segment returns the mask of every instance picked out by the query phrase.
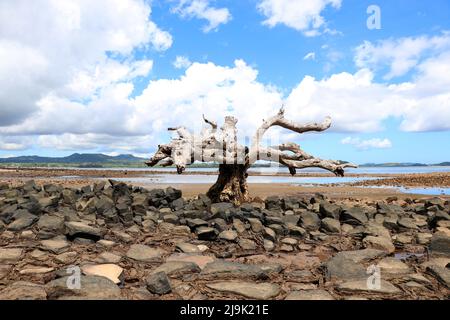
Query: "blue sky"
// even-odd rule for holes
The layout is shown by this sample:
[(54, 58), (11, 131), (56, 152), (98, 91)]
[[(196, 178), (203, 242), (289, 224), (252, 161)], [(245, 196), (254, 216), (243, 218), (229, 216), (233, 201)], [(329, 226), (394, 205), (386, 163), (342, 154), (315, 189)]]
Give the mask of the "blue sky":
[[(444, 0), (424, 1), (398, 0), (392, 1), (326, 0), (303, 1), (273, 0), (223, 1), (193, 0), (152, 1), (126, 0), (115, 6), (113, 2), (68, 1), (61, 6), (44, 0), (34, 2), (18, 1), (0, 3), (0, 86), (0, 153), (0, 157), (31, 154), (61, 156), (77, 152), (130, 153), (147, 156), (170, 138), (164, 128), (180, 124), (198, 130), (203, 112), (220, 123), (226, 114), (238, 116), (241, 135), (249, 137), (261, 120), (274, 114), (281, 104), (285, 104), (287, 116), (296, 121), (320, 120), (326, 115), (332, 116), (333, 124), (329, 131), (301, 137), (275, 130), (280, 140), (285, 138), (297, 142), (308, 152), (319, 157), (348, 160), (356, 163), (377, 162), (416, 162), (435, 163), (450, 160), (449, 142), (450, 136), (450, 68), (450, 3)], [(370, 30), (365, 23), (370, 15), (366, 11), (370, 5), (378, 5), (381, 13), (381, 29)], [(37, 7), (40, 11), (48, 23), (32, 14)], [(175, 67), (176, 58), (183, 63)]]

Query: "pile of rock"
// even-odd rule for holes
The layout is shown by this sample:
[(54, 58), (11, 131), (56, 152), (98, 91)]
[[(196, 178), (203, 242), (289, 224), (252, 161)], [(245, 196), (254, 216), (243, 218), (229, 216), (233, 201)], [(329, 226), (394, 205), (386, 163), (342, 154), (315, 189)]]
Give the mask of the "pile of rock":
[[(367, 291), (367, 267), (376, 261), (384, 274), (399, 276), (412, 286), (424, 288), (434, 285), (424, 275), (414, 273), (415, 266), (423, 266), (422, 271), (447, 290), (450, 286), (449, 274), (450, 250), (450, 201), (438, 198), (411, 200), (388, 199), (384, 201), (331, 200), (319, 194), (307, 197), (290, 196), (280, 197), (269, 197), (264, 201), (246, 203), (238, 207), (228, 203), (212, 203), (204, 194), (192, 199), (183, 199), (181, 191), (173, 188), (147, 190), (141, 187), (135, 187), (111, 179), (77, 189), (65, 188), (52, 184), (38, 186), (33, 180), (15, 188), (5, 183), (0, 184), (0, 280), (40, 275), (39, 281), (46, 284), (40, 287), (30, 282), (6, 282), (0, 297), (26, 296), (30, 291), (36, 297), (57, 298), (63, 295), (68, 276), (60, 268), (88, 261), (83, 267), (83, 283), (87, 289), (84, 298), (89, 298), (93, 290), (102, 292), (101, 298), (116, 298), (122, 295), (117, 284), (144, 281), (147, 294), (163, 295), (180, 291), (179, 295), (199, 298), (202, 294), (183, 294), (184, 282), (175, 287), (170, 278), (184, 278), (196, 273), (199, 287), (217, 292), (232, 293), (249, 298), (270, 298), (278, 296), (293, 299), (333, 298), (332, 294), (317, 285), (324, 282), (333, 282), (335, 292), (343, 294)], [(283, 283), (255, 283), (255, 279), (269, 279), (273, 273), (284, 273), (284, 278), (302, 282), (289, 293), (282, 293)], [(399, 287), (384, 279), (376, 294), (401, 295)], [(265, 263), (258, 267), (239, 262), (240, 257), (264, 258)], [(290, 262), (283, 266), (266, 260), (268, 251)], [(207, 283), (203, 280), (221, 279), (223, 275), (227, 278), (243, 278), (247, 281)], [(298, 267), (312, 258), (310, 275)], [(11, 267), (19, 261), (25, 261), (18, 271)], [(394, 253), (407, 253), (406, 258), (395, 258)], [(429, 253), (441, 260), (427, 261)]]

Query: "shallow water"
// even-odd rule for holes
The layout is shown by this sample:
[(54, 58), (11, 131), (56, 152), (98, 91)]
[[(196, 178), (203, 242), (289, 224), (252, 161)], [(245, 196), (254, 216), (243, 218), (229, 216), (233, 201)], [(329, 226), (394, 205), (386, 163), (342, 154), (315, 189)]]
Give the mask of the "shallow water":
[[(283, 183), (299, 185), (319, 185), (335, 183), (348, 183), (360, 181), (378, 179), (375, 177), (313, 177), (269, 176), (248, 176), (248, 183)], [(115, 178), (115, 180), (123, 181), (133, 183), (147, 183), (174, 184), (213, 184), (218, 178), (214, 175), (209, 175), (193, 174), (189, 175), (165, 174), (160, 175), (146, 175), (142, 177), (137, 177)]]
[(440, 187), (436, 188), (433, 187), (429, 188), (412, 188), (398, 187), (399, 190), (404, 193), (418, 194), (435, 195), (450, 195), (450, 188), (444, 188)]
[(410, 194), (414, 194), (433, 195), (450, 195), (450, 188), (442, 187), (421, 187), (423, 188), (417, 187), (406, 187), (386, 186), (368, 186), (366, 187), (373, 188), (389, 188), (396, 189), (403, 193)]

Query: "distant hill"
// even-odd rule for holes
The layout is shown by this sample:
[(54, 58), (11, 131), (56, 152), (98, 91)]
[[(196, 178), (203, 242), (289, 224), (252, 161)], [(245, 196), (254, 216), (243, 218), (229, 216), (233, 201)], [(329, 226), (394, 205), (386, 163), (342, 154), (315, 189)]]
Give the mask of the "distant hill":
[(442, 162), (438, 164), (434, 164), (437, 166), (450, 166), (450, 162)]
[(4, 158), (0, 158), (0, 163), (15, 163), (19, 164), (42, 163), (69, 164), (97, 163), (136, 162), (142, 162), (146, 160), (129, 154), (123, 154), (115, 156), (111, 156), (103, 154), (85, 154), (75, 153), (65, 157), (43, 157), (34, 155), (32, 156), (24, 156)]
[[(135, 166), (145, 167), (144, 163), (147, 159), (136, 157), (130, 154), (122, 154), (115, 156), (111, 156), (99, 153), (75, 153), (65, 157), (44, 157), (35, 155), (4, 158), (0, 158), (0, 165), (35, 166), (50, 166), (59, 167), (69, 166), (82, 167), (137, 167)], [(437, 164), (409, 163), (369, 163), (361, 164), (360, 167), (408, 167), (415, 166), (419, 167), (424, 166), (450, 166), (450, 162), (442, 162)], [(218, 167), (218, 164), (214, 163), (194, 163), (191, 167)], [(258, 163), (253, 166), (256, 167), (268, 167), (271, 165), (267, 163)], [(340, 161), (340, 163), (347, 163), (344, 161)]]
[(378, 163), (380, 164), (374, 163), (367, 163), (365, 164), (361, 164), (360, 167), (402, 167), (421, 166), (429, 166), (428, 164), (418, 163)]
[(360, 167), (414, 167), (433, 166), (450, 166), (450, 162), (440, 162), (442, 163), (433, 164), (413, 163), (371, 163), (361, 164)]

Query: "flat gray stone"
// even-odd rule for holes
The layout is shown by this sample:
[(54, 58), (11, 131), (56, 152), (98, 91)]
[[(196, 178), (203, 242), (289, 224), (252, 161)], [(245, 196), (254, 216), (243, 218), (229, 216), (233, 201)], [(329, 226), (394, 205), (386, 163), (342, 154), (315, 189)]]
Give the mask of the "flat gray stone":
[(245, 277), (253, 277), (258, 276), (264, 273), (264, 270), (259, 266), (226, 261), (222, 260), (217, 260), (207, 264), (204, 268), (201, 273), (203, 275), (212, 275), (216, 277), (230, 276), (242, 278)]
[(366, 272), (366, 268), (362, 265), (353, 261), (353, 260), (348, 259), (343, 255), (338, 254), (329, 260), (325, 263), (326, 274), (327, 280), (344, 280), (365, 279), (368, 277)]
[(0, 300), (47, 300), (47, 294), (43, 286), (29, 282), (22, 281), (18, 281), (11, 284), (2, 290), (0, 292)]
[(183, 242), (176, 244), (176, 248), (180, 251), (184, 253), (200, 253), (202, 252), (197, 245), (192, 244)]
[(429, 248), (432, 254), (438, 256), (443, 256), (450, 257), (450, 237), (445, 235), (439, 234), (434, 234), (432, 238), (430, 243)]
[(96, 259), (96, 261), (100, 263), (113, 263), (113, 264), (121, 262), (122, 256), (109, 252), (102, 252)]
[(267, 283), (263, 283), (228, 281), (223, 282), (217, 282), (206, 284), (207, 287), (214, 290), (222, 292), (236, 294), (248, 298), (252, 299), (265, 300), (272, 298), (276, 296), (280, 293), (280, 287), (276, 284)]
[(127, 257), (140, 262), (151, 262), (160, 259), (164, 251), (158, 248), (152, 248), (146, 245), (140, 244), (134, 244), (133, 246), (132, 244), (126, 254)]
[(370, 248), (366, 248), (366, 249), (350, 251), (343, 251), (336, 254), (336, 256), (341, 256), (352, 261), (356, 263), (361, 263), (366, 262), (382, 257), (386, 256), (388, 254), (384, 251)]
[(51, 239), (45, 240), (43, 240), (39, 243), (41, 243), (40, 247), (42, 250), (51, 252), (55, 254), (59, 254), (65, 251), (70, 247), (70, 243), (68, 242), (64, 236), (58, 236), (56, 237)]
[(48, 283), (45, 286), (49, 299), (68, 300), (117, 300), (122, 299), (120, 288), (112, 281), (107, 278), (100, 276), (91, 276), (93, 275), (85, 276), (81, 275), (80, 280), (80, 288), (73, 288), (67, 285), (72, 285), (71, 278), (67, 277), (59, 278)]
[(390, 283), (384, 280), (380, 280), (380, 288), (375, 288), (369, 289), (369, 286), (367, 284), (367, 280), (355, 280), (354, 281), (350, 281), (337, 285), (337, 289), (341, 291), (354, 292), (359, 292), (387, 294), (400, 294), (402, 291)]
[(381, 250), (382, 250), (388, 253), (392, 253), (395, 251), (395, 247), (390, 239), (383, 237), (368, 236), (363, 239), (363, 243), (365, 247), (370, 248)]
[(318, 289), (314, 290), (305, 290), (293, 291), (288, 294), (285, 299), (286, 300), (335, 300), (331, 294), (324, 290)]
[(445, 267), (435, 265), (427, 268), (427, 273), (428, 273), (433, 276), (441, 283), (449, 289), (450, 289), (450, 269)]
[(25, 211), (16, 217), (14, 221), (7, 226), (7, 230), (14, 231), (20, 231), (25, 229), (29, 227), (38, 220), (38, 217), (30, 213)]
[(51, 215), (46, 214), (41, 216), (37, 224), (38, 228), (41, 230), (55, 232), (62, 231), (64, 228), (64, 218), (62, 217)]
[(181, 275), (186, 274), (193, 273), (197, 273), (201, 271), (201, 270), (198, 265), (192, 262), (174, 261), (169, 261), (159, 266), (154, 270), (150, 273), (154, 273), (163, 272), (169, 276)]

